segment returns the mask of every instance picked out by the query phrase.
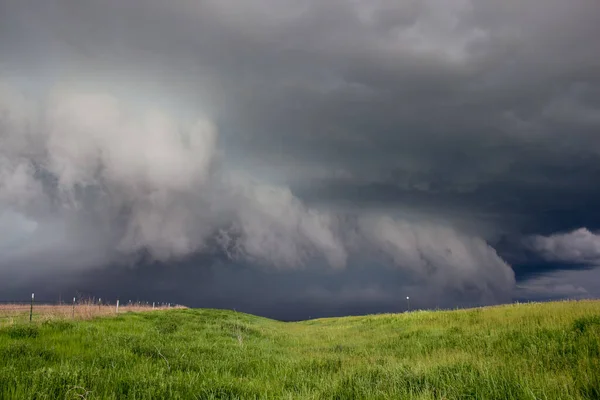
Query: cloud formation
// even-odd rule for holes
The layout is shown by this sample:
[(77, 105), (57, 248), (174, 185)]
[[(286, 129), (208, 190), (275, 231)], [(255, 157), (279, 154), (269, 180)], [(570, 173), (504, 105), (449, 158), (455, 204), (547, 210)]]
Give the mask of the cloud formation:
[(514, 274), (511, 268), (497, 255), (496, 251), (480, 238), (464, 236), (445, 226), (425, 224), (414, 224), (404, 221), (397, 221), (389, 217), (362, 218), (359, 223), (361, 237), (367, 244), (365, 251), (373, 250), (383, 252), (394, 264), (407, 268), (421, 280), (421, 284), (439, 288), (450, 288), (465, 292), (472, 292), (474, 296), (486, 298), (489, 303), (511, 291), (514, 281)]
[[(30, 245), (40, 246), (39, 235), (53, 235), (43, 248), (44, 260), (74, 256), (65, 250), (86, 248), (103, 258), (78, 259), (79, 267), (97, 263), (117, 262), (144, 254), (157, 261), (176, 261), (196, 253), (221, 252), (234, 260), (280, 267), (296, 267), (321, 260), (336, 268), (345, 267), (350, 252), (371, 252), (374, 260), (382, 253), (391, 263), (409, 271), (422, 282), (437, 287), (468, 290), (491, 301), (511, 288), (514, 278), (510, 269), (482, 239), (465, 237), (449, 228), (416, 224), (387, 217), (351, 215), (307, 207), (286, 188), (260, 183), (250, 176), (227, 169), (221, 162), (216, 146), (216, 127), (206, 119), (200, 119), (187, 126), (180, 125), (167, 114), (158, 110), (136, 110), (111, 95), (85, 94), (61, 90), (40, 101), (38, 113), (27, 114), (22, 111), (35, 107), (14, 108), (9, 101), (2, 111), (4, 124), (2, 140), (3, 184), (0, 191), (4, 206), (10, 209), (5, 225), (22, 225), (29, 238), (19, 251), (26, 261), (31, 252)], [(64, 237), (44, 231), (59, 224)]]
[(520, 295), (525, 299), (531, 301), (542, 301), (550, 299), (583, 299), (592, 297), (590, 293), (583, 287), (569, 283), (561, 282), (561, 280), (551, 277), (543, 277), (531, 280), (517, 286), (515, 295), (518, 299)]
[(535, 236), (527, 239), (527, 245), (547, 261), (570, 263), (584, 265), (600, 265), (600, 235), (592, 232), (585, 228), (581, 228), (571, 232), (563, 233), (558, 233), (548, 236)]
[(218, 239), (234, 241), (232, 250), (273, 263), (298, 264), (304, 252), (322, 251), (332, 264), (345, 264), (345, 255), (333, 235), (328, 217), (306, 208), (285, 189), (253, 182), (240, 174), (220, 169), (216, 145), (216, 128), (206, 119), (200, 119), (184, 127), (159, 110), (135, 110), (110, 95), (57, 92), (42, 102), (39, 113), (26, 114), (9, 104), (3, 110), (2, 161), (0, 195), (5, 206), (13, 207), (33, 219), (57, 217), (72, 222), (67, 229), (68, 240), (77, 241), (83, 230), (97, 233), (99, 242), (127, 256), (145, 250), (158, 260), (182, 257), (204, 249), (209, 238), (221, 233)]
[[(538, 237), (528, 251), (544, 253), (547, 261), (569, 263), (571, 259), (593, 259), (592, 238), (578, 239), (552, 235), (586, 226), (592, 232), (600, 228), (600, 191), (595, 183), (600, 169), (600, 90), (599, 64), (600, 8), (594, 0), (550, 0), (304, 1), (171, 0), (110, 0), (99, 2), (44, 1), (37, 4), (0, 0), (0, 215), (1, 238), (0, 271), (43, 271), (159, 261), (174, 263), (200, 256), (224, 257), (231, 262), (288, 271), (325, 265), (350, 277), (353, 264), (382, 265), (407, 273), (399, 287), (419, 282), (420, 287), (442, 288), (447, 298), (455, 298), (457, 290), (488, 302), (507, 300), (515, 280), (507, 258), (523, 244), (520, 237)], [(349, 283), (346, 292), (371, 293), (378, 281), (368, 290)], [(565, 250), (573, 239), (580, 252)]]

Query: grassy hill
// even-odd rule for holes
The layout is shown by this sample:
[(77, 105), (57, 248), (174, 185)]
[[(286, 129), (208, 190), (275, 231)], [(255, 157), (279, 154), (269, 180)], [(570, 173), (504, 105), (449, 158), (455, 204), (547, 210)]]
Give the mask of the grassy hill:
[(289, 398), (384, 399), (600, 399), (600, 301), (579, 301), (505, 306), (469, 310), (421, 312), (324, 319), (292, 323), (285, 323), (230, 311), (202, 309), (190, 309), (127, 314), (84, 321), (55, 320), (15, 324), (0, 329), (0, 399), (151, 399), (174, 398), (180, 399)]

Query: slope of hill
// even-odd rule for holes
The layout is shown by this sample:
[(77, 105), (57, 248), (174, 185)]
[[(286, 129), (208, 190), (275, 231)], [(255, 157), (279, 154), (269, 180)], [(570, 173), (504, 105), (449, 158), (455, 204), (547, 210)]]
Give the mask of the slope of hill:
[(417, 312), (314, 320), (292, 323), (285, 323), (230, 311), (203, 309), (189, 309), (128, 314), (85, 321), (51, 320), (44, 322), (15, 324), (0, 329), (0, 399), (158, 399), (167, 398), (190, 399), (278, 398), (395, 399), (600, 399), (600, 300), (502, 306), (470, 310)]

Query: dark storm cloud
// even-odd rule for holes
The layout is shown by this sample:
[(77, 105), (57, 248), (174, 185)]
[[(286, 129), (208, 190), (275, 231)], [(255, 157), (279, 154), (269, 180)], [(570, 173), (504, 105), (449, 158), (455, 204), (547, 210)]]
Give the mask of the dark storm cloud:
[[(600, 35), (597, 4), (590, 0), (580, 0), (568, 5), (558, 1), (497, 2), (441, 1), (413, 2), (260, 2), (251, 5), (229, 2), (178, 0), (167, 5), (162, 2), (87, 2), (49, 1), (31, 7), (15, 2), (5, 2), (4, 52), (18, 59), (42, 58), (50, 66), (45, 74), (105, 74), (111, 79), (145, 79), (189, 100), (205, 96), (202, 106), (217, 108), (220, 130), (231, 154), (239, 155), (256, 168), (287, 167), (289, 176), (300, 163), (297, 179), (304, 181), (336, 173), (368, 182), (379, 181), (440, 190), (468, 190), (488, 181), (563, 179), (544, 167), (571, 168), (563, 162), (568, 155), (596, 156), (599, 94), (597, 72), (599, 51), (593, 40)], [(579, 169), (597, 165), (597, 159)]]
[[(32, 290), (40, 301), (55, 302), (77, 296), (102, 298), (104, 302), (115, 303), (117, 298), (123, 303), (130, 300), (182, 304), (193, 307), (225, 308), (285, 320), (296, 320), (336, 315), (394, 312), (404, 312), (407, 308), (406, 295), (411, 298), (411, 309), (428, 308), (449, 308), (490, 304), (489, 301), (474, 301), (478, 296), (477, 289), (467, 290), (436, 291), (433, 286), (426, 288), (416, 282), (404, 271), (379, 265), (351, 265), (343, 271), (318, 268), (288, 271), (276, 271), (245, 265), (238, 265), (205, 257), (195, 257), (189, 260), (165, 265), (151, 263), (138, 267), (112, 266), (76, 274), (54, 274), (30, 280), (3, 291), (4, 298), (25, 301)], [(496, 301), (510, 301), (510, 296)]]
[[(237, 298), (225, 282), (263, 280), (291, 288), (291, 282), (302, 283), (293, 302), (300, 304), (344, 302), (347, 313), (365, 303), (360, 291), (391, 297), (376, 304), (394, 304), (410, 279), (443, 295), (443, 302), (451, 303), (475, 287), (472, 301), (505, 302), (514, 280), (506, 274), (508, 261), (520, 277), (531, 263), (545, 262), (538, 272), (581, 261), (543, 258), (544, 249), (528, 246), (530, 236), (554, 241), (553, 233), (600, 227), (596, 179), (600, 168), (600, 45), (600, 7), (595, 0), (453, 1), (194, 1), (20, 1), (0, 0), (0, 205), (5, 204), (0, 223), (6, 233), (0, 236), (0, 274), (28, 276), (59, 268), (81, 270), (83, 283), (89, 267), (101, 267), (119, 262), (139, 263), (140, 251), (164, 262), (216, 250), (236, 262), (292, 268), (312, 263), (342, 268), (333, 279), (346, 284), (346, 291), (304, 291), (327, 278), (304, 270), (259, 273), (248, 267), (212, 269), (218, 274), (236, 270), (219, 284), (227, 298)], [(353, 267), (363, 253), (371, 256), (364, 264), (391, 263), (409, 278), (388, 289), (362, 287)], [(274, 290), (238, 289), (256, 302), (283, 303)], [(127, 274), (142, 282), (154, 275), (184, 285), (186, 273)], [(375, 282), (385, 282), (386, 268), (372, 269)], [(179, 133), (191, 143), (172, 140)]]

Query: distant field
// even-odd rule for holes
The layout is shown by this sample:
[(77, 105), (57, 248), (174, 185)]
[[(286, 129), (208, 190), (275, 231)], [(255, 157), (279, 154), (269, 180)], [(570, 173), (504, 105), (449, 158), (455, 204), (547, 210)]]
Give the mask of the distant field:
[[(36, 323), (59, 319), (70, 319), (83, 320), (90, 319), (101, 316), (107, 316), (116, 315), (116, 309), (115, 305), (101, 305), (89, 302), (85, 303), (79, 303), (75, 305), (54, 305), (34, 304), (33, 311), (33, 319)], [(29, 321), (30, 311), (30, 304), (8, 304), (0, 304), (0, 328), (18, 323)], [(154, 311), (167, 309), (170, 307), (155, 307), (135, 304), (131, 305), (126, 304), (119, 307), (119, 313)]]
[(600, 300), (504, 306), (457, 311), (413, 312), (406, 314), (337, 318), (285, 323), (230, 311), (202, 309), (186, 309), (125, 314), (73, 321), (67, 317), (16, 323), (0, 328), (0, 399), (256, 399), (262, 398), (308, 399), (600, 399)]

